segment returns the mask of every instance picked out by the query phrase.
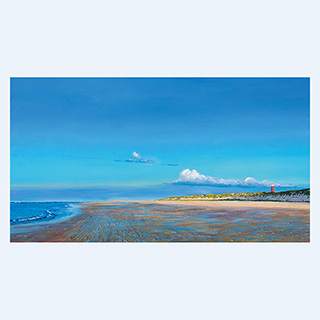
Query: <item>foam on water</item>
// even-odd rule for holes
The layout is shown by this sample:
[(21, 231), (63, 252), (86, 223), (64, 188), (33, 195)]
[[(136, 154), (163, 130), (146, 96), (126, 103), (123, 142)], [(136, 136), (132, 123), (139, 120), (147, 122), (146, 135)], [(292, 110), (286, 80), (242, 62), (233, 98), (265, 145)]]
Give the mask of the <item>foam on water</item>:
[(75, 203), (57, 202), (10, 202), (10, 224), (13, 225), (27, 224), (31, 223), (52, 222), (60, 221), (68, 218), (80, 212), (80, 210)]

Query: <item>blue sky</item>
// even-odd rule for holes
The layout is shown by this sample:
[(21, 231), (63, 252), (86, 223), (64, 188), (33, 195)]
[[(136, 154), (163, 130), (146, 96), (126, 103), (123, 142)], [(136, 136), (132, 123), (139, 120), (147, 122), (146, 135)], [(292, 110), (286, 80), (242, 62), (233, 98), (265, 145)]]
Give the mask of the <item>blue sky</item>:
[[(267, 180), (283, 186), (287, 185), (304, 187), (309, 185), (309, 78), (11, 78), (11, 187), (14, 200), (17, 194), (25, 200), (36, 198), (37, 191), (31, 196), (32, 190), (59, 190), (59, 197), (73, 190), (92, 190), (84, 197), (91, 198), (93, 190), (115, 190), (115, 198), (125, 198), (130, 191), (137, 198), (151, 198), (155, 189), (154, 196), (196, 192), (205, 186), (197, 180), (172, 184), (184, 169), (195, 170), (208, 181), (207, 177), (242, 181), (251, 176), (259, 182)], [(208, 182), (204, 191), (217, 190), (222, 187)], [(237, 183), (232, 186), (222, 186), (226, 192), (239, 188)], [(258, 189), (252, 185), (250, 189)]]

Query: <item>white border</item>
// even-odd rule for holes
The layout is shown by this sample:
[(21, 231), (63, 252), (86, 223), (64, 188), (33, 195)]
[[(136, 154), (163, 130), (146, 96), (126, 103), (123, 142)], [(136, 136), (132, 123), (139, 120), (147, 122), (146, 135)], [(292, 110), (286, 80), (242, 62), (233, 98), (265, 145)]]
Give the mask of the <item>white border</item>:
[[(4, 35), (2, 42), (0, 74), (1, 124), (1, 221), (1, 314), (3, 319), (82, 319), (106, 317), (112, 319), (261, 319), (319, 319), (317, 295), (319, 284), (319, 190), (319, 149), (315, 146), (319, 133), (319, 95), (317, 91), (320, 84), (318, 34), (319, 26), (317, 1), (294, 2), (290, 1), (209, 1), (185, 2), (173, 0), (157, 2), (143, 1), (94, 1), (89, 2), (69, 1), (42, 2), (32, 1), (7, 1), (2, 5), (0, 22)], [(311, 109), (312, 147), (311, 171), (312, 209), (312, 242), (308, 244), (47, 244), (10, 244), (8, 232), (9, 166), (8, 79), (17, 76), (101, 77), (116, 76), (168, 76), (243, 77), (288, 76), (311, 77), (312, 91)]]

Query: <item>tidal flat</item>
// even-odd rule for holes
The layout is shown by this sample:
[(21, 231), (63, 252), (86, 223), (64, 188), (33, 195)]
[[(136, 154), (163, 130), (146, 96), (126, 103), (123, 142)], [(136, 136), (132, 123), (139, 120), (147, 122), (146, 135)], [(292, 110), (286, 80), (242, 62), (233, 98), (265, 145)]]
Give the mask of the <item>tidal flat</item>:
[(103, 202), (78, 204), (82, 213), (71, 217), (67, 221), (37, 225), (33, 224), (20, 226), (11, 226), (11, 242), (310, 242), (310, 204), (295, 203), (247, 202), (234, 202), (223, 201), (215, 202), (177, 201), (173, 202), (155, 201), (134, 201), (132, 202)]

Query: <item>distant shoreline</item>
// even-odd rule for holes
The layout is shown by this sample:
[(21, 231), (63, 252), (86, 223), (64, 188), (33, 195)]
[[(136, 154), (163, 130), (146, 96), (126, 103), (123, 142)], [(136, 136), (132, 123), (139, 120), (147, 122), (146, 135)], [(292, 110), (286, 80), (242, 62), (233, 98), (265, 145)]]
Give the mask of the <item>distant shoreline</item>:
[(253, 209), (257, 208), (272, 209), (289, 210), (287, 209), (310, 211), (310, 202), (293, 202), (269, 201), (256, 200), (252, 201), (246, 200), (118, 200), (120, 201), (114, 200), (116, 201), (97, 201), (78, 204), (81, 205), (99, 206), (110, 205), (120, 203), (134, 203), (149, 204), (178, 205), (189, 206), (202, 207), (217, 208), (222, 208), (226, 210), (230, 209), (231, 210), (239, 208), (240, 209)]
[(233, 211), (238, 210), (246, 210), (253, 211), (257, 209), (276, 210), (290, 212), (294, 213), (299, 212), (310, 213), (310, 202), (291, 202), (269, 201), (257, 201), (235, 200), (214, 200), (216, 201), (208, 200), (128, 200), (126, 201), (122, 200), (116, 201), (101, 201), (82, 203), (78, 205), (82, 206), (86, 206), (101, 207), (107, 205), (114, 205), (124, 203), (154, 204), (165, 205), (165, 206), (169, 205), (188, 206), (208, 208), (219, 210)]
[(286, 210), (290, 209), (299, 210), (310, 210), (310, 202), (291, 202), (269, 201), (257, 201), (235, 200), (155, 200), (154, 202), (161, 204), (168, 205), (177, 205), (194, 206), (203, 207), (218, 208), (220, 207), (226, 209), (235, 209), (239, 208), (243, 209), (247, 208), (248, 209), (260, 208), (269, 209), (275, 209)]
[(205, 200), (212, 201), (218, 201), (222, 200), (229, 201), (260, 201), (283, 202), (298, 202), (296, 203), (305, 202), (310, 202), (310, 187), (305, 189), (281, 191), (274, 192), (273, 188), (270, 192), (247, 192), (235, 193), (211, 194), (200, 194), (194, 195), (178, 196), (168, 197), (160, 200), (169, 201), (194, 201), (192, 200), (201, 201)]

